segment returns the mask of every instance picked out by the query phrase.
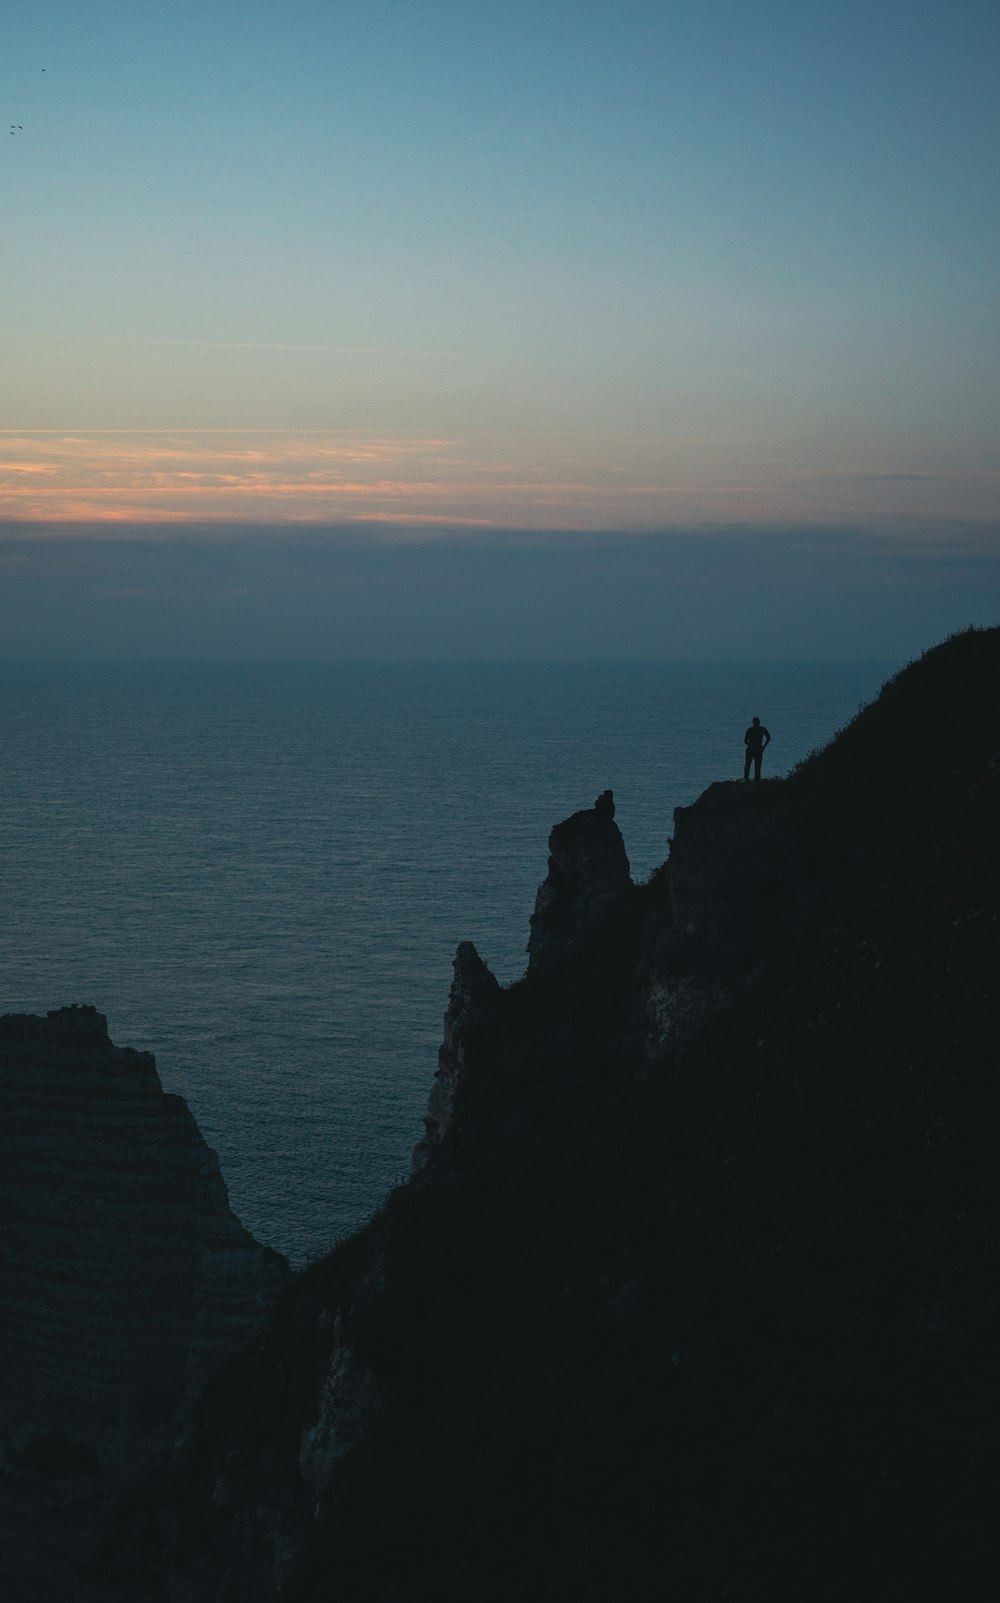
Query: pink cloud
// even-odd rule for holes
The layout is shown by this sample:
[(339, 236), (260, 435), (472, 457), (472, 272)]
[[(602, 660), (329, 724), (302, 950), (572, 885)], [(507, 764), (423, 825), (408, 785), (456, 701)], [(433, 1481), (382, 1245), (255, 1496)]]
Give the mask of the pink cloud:
[(801, 463), (730, 459), (720, 445), (715, 453), (690, 440), (608, 435), (471, 435), (467, 438), (250, 431), (84, 432), (0, 435), (0, 520), (176, 524), (251, 520), (278, 525), (350, 521), (506, 527), (512, 530), (557, 528), (645, 530), (672, 524), (747, 518), (813, 524), (841, 517), (979, 513), (995, 502), (995, 486), (967, 485), (968, 506), (957, 504), (950, 476), (891, 464), (808, 472)]

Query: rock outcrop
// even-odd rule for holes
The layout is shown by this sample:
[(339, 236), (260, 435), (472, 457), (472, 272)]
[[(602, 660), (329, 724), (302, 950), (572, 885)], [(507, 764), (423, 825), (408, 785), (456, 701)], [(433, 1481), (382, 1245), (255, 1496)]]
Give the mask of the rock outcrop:
[(76, 1570), (94, 1545), (103, 1507), (173, 1440), (210, 1374), (259, 1330), (289, 1272), (283, 1258), (255, 1242), (231, 1212), (219, 1167), (182, 1097), (163, 1093), (152, 1055), (112, 1045), (104, 1017), (93, 1008), (74, 1006), (39, 1016), (0, 1017), (0, 1165), (4, 1186), (4, 1224), (0, 1262), (0, 1455), (0, 1536), (5, 1601), (76, 1598)]
[(414, 1170), (421, 1170), (439, 1148), (452, 1120), (457, 1091), (467, 1062), (488, 1048), (490, 1032), (496, 1023), (500, 994), (499, 983), (480, 957), (473, 943), (464, 942), (459, 945), (454, 962), (454, 976), (444, 1023), (444, 1038), (439, 1052), (438, 1067), (428, 1100), (424, 1136), (414, 1151)]
[(610, 905), (631, 887), (630, 867), (620, 829), (614, 821), (615, 809), (611, 789), (599, 795), (592, 809), (580, 810), (552, 829), (548, 844), (549, 854), (547, 875), (538, 892), (531, 920), (528, 947), (530, 974), (550, 973), (564, 965), (571, 958), (587, 935), (597, 928)]
[(675, 809), (669, 880), (670, 908), (674, 924), (689, 938), (732, 967), (752, 961), (754, 944), (760, 944), (762, 923), (777, 909), (786, 909), (799, 877), (801, 849), (777, 799), (783, 794), (773, 784), (747, 785), (735, 781), (712, 784), (692, 806)]
[(774, 948), (777, 929), (790, 927), (814, 892), (811, 867), (807, 872), (802, 839), (784, 804), (785, 789), (772, 783), (719, 782), (709, 787), (691, 806), (675, 809), (669, 868), (663, 873), (668, 906), (647, 920), (637, 977), (644, 986), (651, 1032), (647, 1049), (655, 1053), (669, 1041), (672, 1049), (735, 992), (756, 981), (758, 966)]

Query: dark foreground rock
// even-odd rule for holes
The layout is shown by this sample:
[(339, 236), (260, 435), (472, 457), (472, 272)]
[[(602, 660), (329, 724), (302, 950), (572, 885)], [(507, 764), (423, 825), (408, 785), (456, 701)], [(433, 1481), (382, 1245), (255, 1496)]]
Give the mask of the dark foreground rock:
[(1000, 922), (1000, 630), (958, 636), (896, 677), (846, 731), (787, 780), (715, 786), (677, 816), (670, 860), (641, 887), (624, 878), (606, 802), (558, 828), (526, 979), (501, 989), (472, 947), (460, 947), (441, 1063), (418, 1170), (361, 1233), (298, 1277), (259, 1340), (209, 1382), (176, 1454), (121, 1509), (100, 1563), (101, 1584), (134, 1603), (468, 1603), (604, 1603), (610, 1598), (873, 1600), (995, 1596), (996, 1353), (1000, 1330), (1000, 1096), (996, 1080)]
[(548, 873), (537, 894), (528, 943), (529, 973), (556, 971), (573, 958), (582, 943), (600, 925), (610, 906), (631, 887), (629, 864), (621, 832), (614, 820), (615, 808), (611, 789), (597, 797), (593, 808), (581, 810), (553, 828), (549, 838)]
[(257, 1332), (289, 1274), (283, 1258), (256, 1243), (231, 1212), (219, 1167), (182, 1098), (163, 1093), (152, 1056), (112, 1045), (104, 1018), (91, 1007), (71, 1007), (47, 1015), (0, 1017), (0, 1171), (3, 1177), (3, 1231), (0, 1252), (0, 1591), (6, 1603), (56, 1603), (78, 1597), (78, 1568), (92, 1554), (106, 1506), (171, 1445), (208, 1377)]

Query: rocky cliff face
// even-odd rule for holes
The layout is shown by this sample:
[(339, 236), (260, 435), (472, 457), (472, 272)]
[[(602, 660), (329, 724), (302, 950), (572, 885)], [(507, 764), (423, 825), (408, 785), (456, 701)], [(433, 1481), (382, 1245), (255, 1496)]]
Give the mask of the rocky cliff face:
[(468, 1062), (476, 1057), (496, 1024), (500, 997), (500, 985), (480, 958), (473, 943), (464, 941), (458, 948), (454, 964), (454, 976), (444, 1023), (444, 1038), (439, 1053), (438, 1067), (428, 1100), (424, 1137), (414, 1151), (414, 1170), (419, 1171), (438, 1152), (453, 1115), (456, 1092)]
[(614, 822), (615, 806), (610, 788), (598, 797), (592, 809), (580, 810), (555, 827), (550, 834), (547, 876), (537, 894), (528, 943), (529, 973), (537, 974), (558, 969), (571, 959), (583, 940), (599, 926), (609, 907), (631, 887), (630, 869), (621, 832)]
[(47, 1015), (0, 1017), (0, 1168), (4, 1181), (4, 1224), (0, 1268), (0, 1455), (0, 1536), (5, 1600), (76, 1598), (75, 1572), (97, 1536), (102, 1508), (173, 1440), (210, 1373), (257, 1332), (289, 1274), (284, 1259), (257, 1244), (231, 1212), (219, 1167), (182, 1098), (163, 1093), (152, 1056), (112, 1045), (102, 1016), (90, 1007), (73, 1007)]
[[(833, 744), (786, 781), (714, 786), (676, 817), (671, 859), (645, 885), (633, 886), (606, 799), (555, 829), (524, 980), (502, 989), (471, 946), (461, 946), (419, 1167), (365, 1230), (299, 1278), (258, 1343), (208, 1385), (181, 1451), (121, 1516), (103, 1569), (132, 1603), (290, 1603), (468, 1600), (747, 1599), (992, 1595), (995, 1347), (1000, 1328), (994, 1248), (1000, 1226), (1000, 1103), (995, 1094), (1000, 916), (1000, 630), (959, 636), (906, 671)], [(948, 764), (928, 765), (927, 730), (948, 730)]]

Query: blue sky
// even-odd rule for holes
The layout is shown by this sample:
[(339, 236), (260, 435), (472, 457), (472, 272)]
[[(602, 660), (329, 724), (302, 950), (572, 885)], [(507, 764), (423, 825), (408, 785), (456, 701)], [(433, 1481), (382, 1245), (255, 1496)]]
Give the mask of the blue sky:
[(37, 4), (9, 15), (0, 65), (0, 197), (7, 226), (0, 319), (0, 537), (108, 522), (124, 542), (149, 523), (239, 540), (243, 525), (368, 526), (370, 540), (437, 540), (451, 531), (586, 531), (590, 537), (724, 527), (765, 531), (839, 528), (897, 541), (900, 585), (911, 585), (916, 552), (982, 537), (978, 621), (992, 621), (1000, 591), (988, 563), (998, 512), (998, 11), (985, 3), (642, 3), (398, 0), (313, 4)]

